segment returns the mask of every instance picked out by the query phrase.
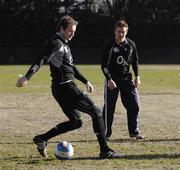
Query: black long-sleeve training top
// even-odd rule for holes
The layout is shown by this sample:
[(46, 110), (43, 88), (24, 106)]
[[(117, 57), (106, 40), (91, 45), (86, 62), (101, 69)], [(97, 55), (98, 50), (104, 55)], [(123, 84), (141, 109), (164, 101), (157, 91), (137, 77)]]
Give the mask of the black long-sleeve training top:
[(127, 38), (126, 38), (124, 42), (119, 44), (114, 40), (116, 39), (111, 40), (105, 44), (102, 54), (102, 58), (101, 65), (102, 70), (107, 80), (115, 78), (123, 78), (127, 76), (127, 75), (130, 71), (130, 66), (131, 64), (135, 75), (136, 76), (138, 76), (138, 56), (136, 47), (135, 43), (131, 40)]
[(29, 80), (35, 72), (39, 71), (38, 70), (43, 64), (45, 62), (49, 63), (51, 74), (52, 80), (52, 84), (63, 84), (74, 80), (77, 79), (84, 83), (84, 84), (87, 83), (87, 79), (82, 75), (73, 63), (73, 58), (68, 43), (67, 43), (59, 32), (56, 33), (56, 34), (52, 36), (50, 40), (48, 42), (42, 53), (36, 62), (33, 64), (32, 65), (26, 74), (25, 77)]

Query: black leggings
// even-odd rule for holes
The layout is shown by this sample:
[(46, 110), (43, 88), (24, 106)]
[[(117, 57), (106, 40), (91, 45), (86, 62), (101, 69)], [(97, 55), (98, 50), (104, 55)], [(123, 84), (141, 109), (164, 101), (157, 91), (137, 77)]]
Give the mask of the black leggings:
[(52, 93), (54, 97), (58, 103), (61, 107), (66, 116), (69, 118), (69, 121), (61, 123), (56, 126), (59, 131), (59, 134), (72, 130), (79, 128), (82, 126), (82, 119), (81, 115), (79, 111), (84, 112), (90, 115), (92, 119), (94, 132), (98, 135), (98, 134), (104, 138), (105, 138), (105, 133), (101, 110), (96, 105), (88, 96), (86, 93), (79, 89), (75, 83), (72, 82), (61, 85), (52, 86)]

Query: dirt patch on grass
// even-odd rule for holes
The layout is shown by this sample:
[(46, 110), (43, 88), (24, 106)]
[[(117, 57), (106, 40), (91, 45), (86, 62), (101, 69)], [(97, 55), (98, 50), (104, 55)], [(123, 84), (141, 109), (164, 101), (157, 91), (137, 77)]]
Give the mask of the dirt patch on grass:
[[(51, 94), (47, 93), (47, 94), (36, 95), (28, 94), (0, 94), (1, 101), (0, 106), (0, 130), (1, 134), (0, 139), (0, 163), (3, 169), (58, 169), (79, 169), (97, 169), (101, 170), (106, 169), (179, 169), (179, 156), (180, 150), (179, 146), (180, 142), (180, 131), (179, 126), (180, 118), (179, 111), (180, 95), (176, 94), (147, 94), (140, 95), (141, 104), (140, 123), (140, 129), (146, 138), (141, 141), (137, 141), (129, 139), (129, 135), (127, 129), (127, 123), (126, 114), (119, 99), (117, 105), (113, 127), (113, 134), (109, 144), (112, 148), (118, 151), (122, 156), (122, 158), (118, 160), (99, 160), (98, 158), (99, 150), (96, 138), (93, 132), (91, 119), (88, 115), (82, 113), (84, 120), (83, 128), (52, 138), (48, 144), (48, 153), (50, 157), (47, 160), (43, 161), (39, 156), (34, 145), (32, 145), (32, 139), (34, 135), (45, 132), (60, 122), (66, 120), (66, 118)], [(54, 148), (57, 142), (63, 140), (70, 141), (73, 145), (75, 150), (75, 154), (72, 161), (59, 162), (53, 155)], [(97, 88), (91, 96), (101, 108), (103, 104), (102, 95), (103, 97), (102, 90)]]
[[(18, 95), (4, 94), (6, 95), (1, 94), (0, 115), (1, 134), (5, 136), (26, 136), (27, 138), (35, 134), (43, 132), (54, 126), (58, 123), (66, 120), (66, 118), (51, 94), (32, 95), (28, 94), (16, 94)], [(179, 94), (144, 94), (140, 96), (140, 104), (141, 109), (140, 116), (140, 129), (146, 138), (177, 138), (180, 134), (179, 124), (180, 118), (179, 110), (180, 96)], [(113, 134), (112, 138), (127, 138), (128, 136), (127, 127), (126, 112), (121, 103), (120, 97), (117, 104), (115, 117), (113, 127)], [(94, 136), (91, 125), (91, 120), (89, 116), (83, 113), (82, 113), (84, 120), (84, 124), (82, 128), (78, 130), (77, 129), (78, 133), (73, 131), (74, 136), (80, 137), (81, 139), (94, 138)], [(102, 108), (103, 103), (101, 91), (100, 93), (95, 92), (91, 97), (95, 100), (98, 105)], [(98, 94), (97, 96), (94, 94)]]

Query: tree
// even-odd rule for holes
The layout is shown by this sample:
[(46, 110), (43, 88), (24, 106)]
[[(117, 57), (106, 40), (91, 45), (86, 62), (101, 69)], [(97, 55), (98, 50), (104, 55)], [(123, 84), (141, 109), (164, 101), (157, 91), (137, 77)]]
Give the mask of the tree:
[(110, 17), (114, 19), (120, 19), (120, 18), (128, 20), (132, 22), (139, 23), (155, 23), (180, 22), (180, 1), (178, 0), (129, 0), (113, 0), (112, 4), (111, 5), (110, 0), (106, 0), (106, 2), (110, 12)]

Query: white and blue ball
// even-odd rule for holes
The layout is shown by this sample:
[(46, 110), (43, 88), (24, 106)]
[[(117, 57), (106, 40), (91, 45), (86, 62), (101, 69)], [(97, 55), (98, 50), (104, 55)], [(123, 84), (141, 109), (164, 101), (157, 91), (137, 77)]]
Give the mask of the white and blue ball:
[(55, 155), (57, 159), (62, 160), (68, 160), (72, 158), (74, 153), (74, 150), (72, 144), (66, 141), (61, 141), (63, 142), (58, 143), (56, 147), (55, 146), (54, 155)]

